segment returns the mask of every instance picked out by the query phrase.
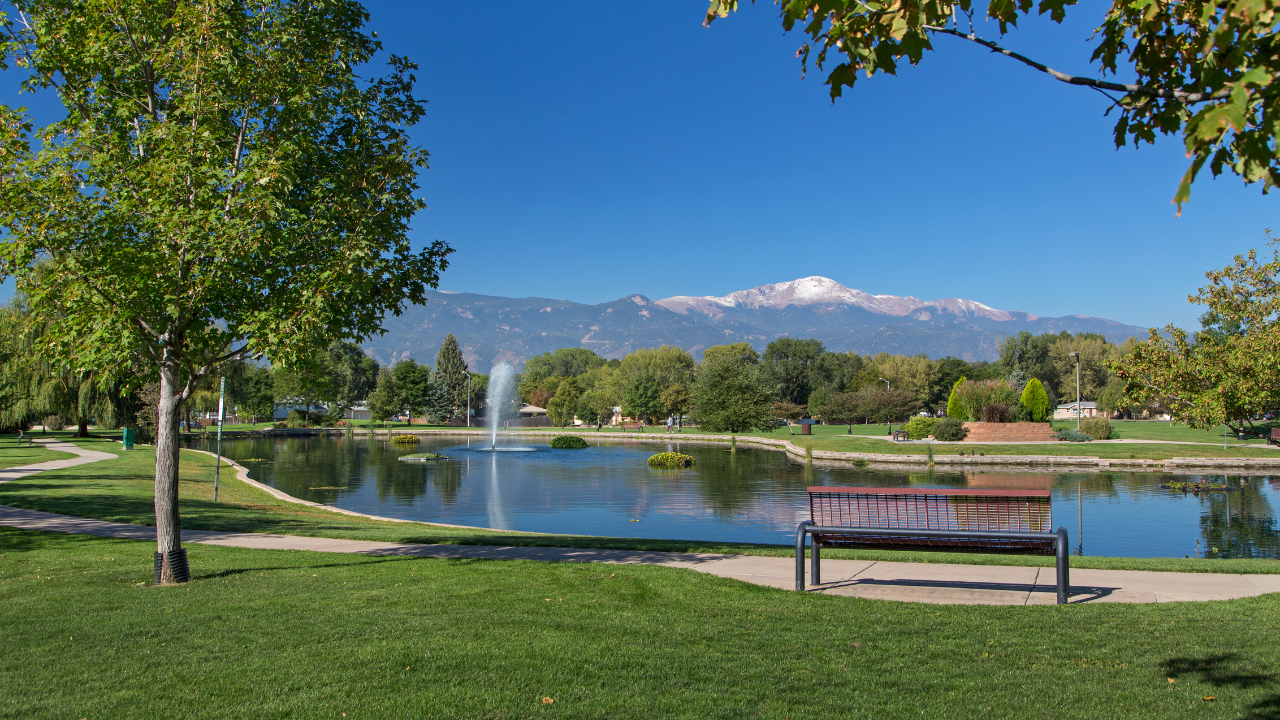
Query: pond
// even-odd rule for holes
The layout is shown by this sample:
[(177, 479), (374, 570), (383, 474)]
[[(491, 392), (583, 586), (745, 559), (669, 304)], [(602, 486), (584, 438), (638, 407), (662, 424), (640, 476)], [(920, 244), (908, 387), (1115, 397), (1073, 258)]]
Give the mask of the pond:
[[(1158, 472), (967, 472), (808, 467), (781, 452), (677, 442), (597, 441), (581, 450), (552, 450), (539, 438), (534, 452), (489, 452), (481, 438), (427, 436), (417, 446), (397, 447), (378, 439), (359, 436), (224, 439), (224, 455), (248, 467), (251, 477), (295, 497), (369, 514), (421, 521), (538, 532), (670, 539), (793, 544), (796, 524), (807, 515), (807, 485), (940, 488), (991, 487), (1050, 487), (1054, 526), (1067, 526), (1075, 554), (1144, 557), (1280, 557), (1280, 534), (1273, 509), (1280, 503), (1280, 476), (1171, 474)], [(668, 449), (695, 456), (695, 467), (678, 471), (652, 469), (645, 464), (648, 456)], [(1161, 488), (1161, 484), (1198, 478), (1239, 488), (1232, 492), (1185, 493)], [(450, 458), (416, 463), (397, 460), (403, 454), (436, 451)], [(192, 446), (212, 450), (212, 443), (196, 441)]]

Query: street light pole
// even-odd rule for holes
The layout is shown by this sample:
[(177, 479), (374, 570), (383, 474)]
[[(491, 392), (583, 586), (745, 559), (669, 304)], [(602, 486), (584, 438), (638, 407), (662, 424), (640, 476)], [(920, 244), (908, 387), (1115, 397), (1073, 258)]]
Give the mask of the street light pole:
[(470, 428), (471, 410), (471, 376), (468, 370), (467, 375), (467, 387), (468, 391), (467, 400), (467, 427)]
[(221, 450), (222, 432), (224, 416), (225, 377), (221, 377), (218, 409), (217, 451), (216, 453), (215, 476), (213, 499), (216, 503), (218, 499), (219, 477), (221, 462)]
[(1077, 396), (1076, 410), (1077, 412), (1077, 431), (1079, 431), (1081, 426), (1081, 419), (1083, 412), (1081, 397), (1080, 382), (1080, 364), (1078, 351), (1067, 354), (1069, 358), (1074, 358), (1076, 362)]
[[(886, 382), (886, 389), (888, 392), (891, 388), (889, 381), (883, 378), (879, 378), (880, 381)], [(889, 424), (890, 435), (892, 435), (892, 420)]]

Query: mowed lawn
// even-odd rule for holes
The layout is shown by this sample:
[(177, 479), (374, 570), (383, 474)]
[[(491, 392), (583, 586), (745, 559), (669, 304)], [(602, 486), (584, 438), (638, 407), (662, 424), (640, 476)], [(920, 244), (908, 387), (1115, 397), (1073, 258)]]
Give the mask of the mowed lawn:
[(1280, 711), (1280, 597), (1276, 595), (1219, 603), (1016, 607), (936, 606), (797, 594), (674, 569), (632, 566), (388, 558), (190, 546), (194, 580), (179, 587), (149, 587), (152, 543), (0, 529), (0, 621), (5, 629), (0, 664), (0, 718), (210, 717), (375, 718), (744, 718), (1274, 718)]
[(29, 446), (25, 444), (17, 446), (15, 436), (5, 436), (0, 442), (0, 469), (40, 463), (57, 460), (75, 458), (74, 454), (45, 449), (39, 445)]

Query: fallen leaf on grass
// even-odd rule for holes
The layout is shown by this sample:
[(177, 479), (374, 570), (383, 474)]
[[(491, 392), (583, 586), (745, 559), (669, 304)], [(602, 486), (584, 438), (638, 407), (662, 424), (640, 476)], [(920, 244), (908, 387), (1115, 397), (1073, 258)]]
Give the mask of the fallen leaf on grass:
[(852, 642), (848, 645), (854, 648), (860, 648), (862, 647), (862, 643), (860, 642)]
[(541, 701), (543, 705), (549, 705), (555, 702), (553, 698), (549, 697), (543, 697)]
[(1171, 677), (1168, 677), (1167, 679), (1170, 684), (1176, 683), (1176, 679)]
[(1202, 700), (1205, 701), (1214, 701), (1216, 700), (1216, 696), (1202, 696)]

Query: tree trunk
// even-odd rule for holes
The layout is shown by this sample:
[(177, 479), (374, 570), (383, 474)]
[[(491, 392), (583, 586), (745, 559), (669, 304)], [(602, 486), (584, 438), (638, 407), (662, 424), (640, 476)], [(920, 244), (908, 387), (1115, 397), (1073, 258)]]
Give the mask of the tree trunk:
[(78, 428), (75, 437), (80, 438), (88, 438), (88, 418), (84, 417), (80, 417), (78, 420)]
[(173, 363), (162, 361), (160, 369), (160, 395), (157, 408), (158, 416), (156, 446), (155, 493), (154, 503), (156, 527), (157, 551), (164, 554), (160, 583), (174, 583), (174, 575), (166, 554), (180, 548), (180, 529), (178, 476), (179, 472), (178, 422), (181, 416), (178, 368)]

